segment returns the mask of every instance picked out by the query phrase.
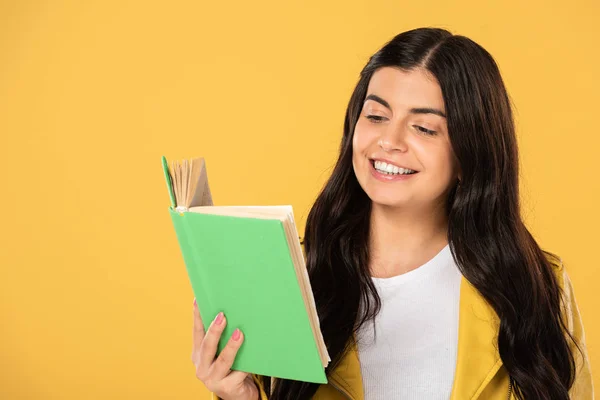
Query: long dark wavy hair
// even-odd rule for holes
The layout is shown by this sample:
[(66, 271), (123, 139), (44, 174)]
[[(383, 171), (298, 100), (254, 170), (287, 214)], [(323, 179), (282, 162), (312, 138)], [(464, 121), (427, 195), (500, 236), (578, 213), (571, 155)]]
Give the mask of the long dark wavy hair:
[[(351, 337), (364, 323), (377, 316), (381, 303), (370, 277), (368, 244), (371, 201), (358, 182), (352, 166), (352, 138), (372, 74), (381, 67), (394, 67), (407, 71), (422, 67), (436, 77), (441, 89), (446, 110), (449, 136), (462, 173), (461, 183), (451, 189), (447, 200), (448, 223), (448, 240), (452, 254), (462, 274), (492, 306), (500, 318), (498, 341), (499, 352), (512, 384), (514, 395), (520, 399), (568, 399), (568, 391), (574, 382), (575, 364), (569, 345), (570, 337), (561, 314), (561, 293), (553, 269), (558, 257), (540, 248), (522, 221), (519, 200), (519, 172), (518, 153), (511, 104), (496, 62), (486, 50), (469, 38), (434, 28), (419, 28), (396, 35), (369, 59), (352, 94), (347, 108), (339, 157), (332, 173), (315, 202), (308, 217), (304, 238), (307, 266), (326, 345), (332, 360), (326, 372), (333, 370), (349, 347)], [(310, 399), (320, 385), (292, 380), (276, 379), (271, 399)]]

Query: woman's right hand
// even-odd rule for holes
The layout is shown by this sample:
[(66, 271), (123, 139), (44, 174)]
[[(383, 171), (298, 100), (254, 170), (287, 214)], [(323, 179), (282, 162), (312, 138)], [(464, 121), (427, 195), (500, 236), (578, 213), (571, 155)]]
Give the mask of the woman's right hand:
[(223, 314), (219, 313), (206, 332), (205, 332), (195, 299), (193, 309), (194, 319), (192, 361), (196, 368), (196, 376), (208, 389), (223, 400), (255, 400), (259, 399), (258, 389), (251, 375), (241, 371), (230, 371), (238, 350), (242, 345), (244, 337), (239, 328), (235, 331), (227, 344), (216, 359), (215, 358), (220, 338), (226, 324), (226, 320)]

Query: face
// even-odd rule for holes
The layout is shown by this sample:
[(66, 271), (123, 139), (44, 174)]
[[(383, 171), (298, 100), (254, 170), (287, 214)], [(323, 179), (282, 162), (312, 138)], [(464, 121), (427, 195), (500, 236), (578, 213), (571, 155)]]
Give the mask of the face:
[(447, 128), (445, 107), (440, 86), (434, 76), (422, 69), (406, 72), (390, 67), (382, 67), (374, 73), (368, 85), (367, 94), (360, 116), (356, 124), (353, 139), (353, 168), (360, 185), (374, 203), (394, 207), (436, 207), (445, 203), (449, 190), (460, 177), (458, 164), (450, 143)]

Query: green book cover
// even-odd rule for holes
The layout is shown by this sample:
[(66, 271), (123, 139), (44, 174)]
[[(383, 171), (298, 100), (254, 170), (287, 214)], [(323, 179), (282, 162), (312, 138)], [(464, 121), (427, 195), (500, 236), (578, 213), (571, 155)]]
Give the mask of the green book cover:
[(282, 220), (276, 219), (267, 219), (186, 212), (180, 213), (169, 207), (170, 214), (193, 291), (206, 330), (219, 312), (223, 311), (227, 319), (227, 324), (218, 346), (218, 354), (223, 349), (235, 329), (239, 328), (244, 333), (245, 338), (231, 369), (262, 375), (319, 383), (328, 383), (294, 268)]
[(175, 196), (173, 190), (172, 182), (171, 177), (169, 173), (168, 164), (166, 157), (162, 156), (162, 166), (165, 179), (166, 182), (169, 195), (171, 204), (171, 207), (176, 207), (176, 203)]

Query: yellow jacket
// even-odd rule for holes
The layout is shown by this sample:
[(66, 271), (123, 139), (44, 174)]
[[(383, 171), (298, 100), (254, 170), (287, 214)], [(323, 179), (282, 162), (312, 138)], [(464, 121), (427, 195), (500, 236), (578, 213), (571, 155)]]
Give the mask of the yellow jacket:
[[(460, 295), (457, 361), (454, 380), (450, 400), (502, 400), (513, 399), (508, 376), (498, 352), (496, 343), (499, 323), (499, 318), (492, 308), (472, 285), (463, 277), (461, 283)], [(576, 348), (572, 346), (577, 366), (575, 383), (570, 392), (571, 399), (584, 400), (594, 400), (592, 377), (585, 342), (583, 326), (569, 277), (562, 265), (556, 265), (558, 281), (564, 295), (565, 313), (569, 330), (576, 339), (584, 353), (583, 358)], [(360, 365), (356, 346), (353, 339), (351, 351), (347, 352), (339, 364), (330, 374), (328, 384), (321, 385), (313, 398), (315, 400), (360, 400), (364, 398)], [(269, 399), (258, 377), (253, 376), (260, 389), (262, 400)]]

